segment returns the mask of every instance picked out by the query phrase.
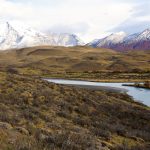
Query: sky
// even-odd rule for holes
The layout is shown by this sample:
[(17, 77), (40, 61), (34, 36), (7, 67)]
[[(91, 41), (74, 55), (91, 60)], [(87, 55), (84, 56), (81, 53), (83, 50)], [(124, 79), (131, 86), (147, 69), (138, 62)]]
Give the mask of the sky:
[(33, 27), (44, 32), (69, 33), (75, 34), (79, 36), (83, 41), (88, 42), (94, 39), (101, 38), (115, 32), (125, 31), (129, 34), (137, 32), (140, 32), (145, 29), (150, 27), (150, 0), (0, 0), (0, 21), (6, 21), (10, 22), (15, 25), (21, 24)]

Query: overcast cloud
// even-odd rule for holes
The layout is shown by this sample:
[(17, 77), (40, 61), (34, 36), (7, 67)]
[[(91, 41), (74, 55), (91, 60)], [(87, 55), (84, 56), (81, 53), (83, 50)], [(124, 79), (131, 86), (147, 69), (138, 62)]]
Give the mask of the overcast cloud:
[(43, 31), (54, 32), (59, 32), (72, 33), (76, 34), (82, 38), (86, 42), (87, 42), (96, 38), (100, 38), (113, 32), (124, 31), (130, 33), (137, 32), (145, 29), (150, 27), (150, 1), (146, 0), (102, 0), (0, 0), (0, 21), (9, 21), (15, 25), (19, 23), (25, 24), (32, 27), (39, 29)]

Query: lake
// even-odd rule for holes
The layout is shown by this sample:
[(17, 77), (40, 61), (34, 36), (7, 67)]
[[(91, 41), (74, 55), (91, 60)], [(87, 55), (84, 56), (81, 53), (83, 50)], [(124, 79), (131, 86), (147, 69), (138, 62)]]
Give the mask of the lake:
[(58, 79), (44, 79), (50, 82), (56, 83), (57, 84), (68, 85), (81, 87), (86, 88), (97, 89), (101, 89), (114, 91), (121, 92), (125, 92), (129, 95), (133, 97), (134, 100), (139, 101), (146, 105), (150, 106), (150, 91), (149, 89), (139, 88), (127, 86), (123, 86), (122, 84), (131, 84), (129, 83), (108, 83), (96, 82), (84, 81), (74, 80)]

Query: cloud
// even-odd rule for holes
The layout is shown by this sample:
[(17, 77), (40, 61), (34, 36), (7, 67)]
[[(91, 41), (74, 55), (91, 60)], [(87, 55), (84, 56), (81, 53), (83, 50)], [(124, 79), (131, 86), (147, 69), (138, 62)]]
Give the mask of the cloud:
[(17, 24), (19, 22), (21, 22), (35, 28), (39, 29), (43, 31), (64, 32), (74, 33), (80, 36), (86, 41), (93, 40), (95, 38), (99, 38), (104, 36), (114, 31), (125, 30), (133, 30), (134, 27), (138, 28), (137, 24), (145, 28), (145, 24), (149, 24), (149, 16), (148, 14), (150, 9), (147, 0), (132, 0), (101, 0), (41, 0), (0, 0), (0, 18), (3, 20), (7, 20)]
[(146, 29), (146, 28), (150, 28), (150, 20), (145, 21), (141, 21), (135, 20), (133, 22), (132, 18), (131, 20), (129, 19), (127, 20), (115, 28), (111, 29), (110, 32), (116, 32), (123, 31), (129, 34), (136, 33), (140, 32)]
[(133, 9), (133, 16), (137, 17), (138, 16), (142, 16), (149, 15), (150, 13), (150, 1), (141, 1), (140, 3), (136, 4), (134, 8)]
[(33, 12), (32, 6), (28, 5), (26, 5), (26, 8), (23, 4), (19, 3), (15, 3), (15, 4), (12, 2), (4, 0), (0, 0), (0, 17), (1, 17), (6, 20), (14, 19), (12, 20), (19, 19), (26, 19), (28, 15), (29, 17)]
[(112, 32), (124, 31), (131, 34), (131, 33), (140, 32), (146, 29), (146, 28), (150, 28), (150, 1), (140, 1), (140, 2), (135, 4), (131, 12), (132, 12), (132, 15), (127, 19), (126, 20), (110, 30)]
[(80, 32), (81, 35), (87, 33), (88, 33), (89, 27), (89, 25), (85, 23), (78, 23), (74, 24), (67, 25), (63, 24), (58, 24), (53, 26), (48, 30), (49, 32), (62, 33), (62, 32), (67, 33), (79, 34)]

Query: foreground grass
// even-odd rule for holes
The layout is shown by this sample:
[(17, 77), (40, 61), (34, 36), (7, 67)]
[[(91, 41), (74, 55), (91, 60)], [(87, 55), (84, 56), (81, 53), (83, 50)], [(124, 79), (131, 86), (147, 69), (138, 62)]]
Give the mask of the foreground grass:
[(0, 74), (3, 80), (0, 84), (0, 149), (5, 150), (11, 149), (12, 150), (56, 150), (64, 149), (81, 150), (89, 149), (94, 150), (106, 150), (110, 149), (115, 150), (150, 150), (150, 108), (133, 101), (130, 97), (125, 94), (114, 93), (103, 91), (97, 91), (87, 90), (64, 86), (62, 86), (47, 82), (35, 77), (12, 74)]
[(121, 53), (106, 49), (95, 49), (87, 47), (74, 47), (70, 48), (58, 47), (36, 47), (32, 48), (26, 48), (18, 50), (0, 52), (0, 139), (0, 149), (5, 150), (90, 150), (150, 150), (150, 108), (132, 100), (129, 95), (103, 91), (94, 91), (58, 85), (41, 80), (40, 77), (61, 78), (108, 82), (138, 82), (150, 80), (150, 51), (144, 51)]

